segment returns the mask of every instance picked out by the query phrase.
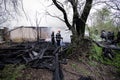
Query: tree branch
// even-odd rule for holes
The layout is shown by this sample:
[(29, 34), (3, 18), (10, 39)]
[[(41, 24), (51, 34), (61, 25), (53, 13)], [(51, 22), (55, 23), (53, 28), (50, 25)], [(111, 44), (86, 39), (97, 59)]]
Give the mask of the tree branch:
[(110, 5), (109, 3), (105, 2), (105, 4), (109, 6), (109, 7), (113, 9), (118, 10), (120, 11), (120, 9), (118, 5), (113, 2), (113, 3), (115, 6), (115, 7)]
[[(92, 5), (97, 5), (101, 3), (103, 3), (107, 5), (111, 8), (112, 8), (116, 10), (120, 10), (118, 3), (119, 5), (120, 3), (120, 1), (115, 0), (111, 0), (107, 1), (97, 1)], [(116, 6), (112, 6), (110, 3), (114, 4)], [(117, 3), (114, 2), (116, 1)], [(116, 7), (117, 8), (115, 8), (115, 7)]]
[(76, 27), (75, 26), (76, 21), (79, 17), (79, 15), (77, 9), (78, 0), (75, 2), (75, 0), (68, 0), (71, 4), (73, 8), (73, 22), (72, 26)]
[(4, 4), (3, 3), (3, 0), (1, 0), (0, 5)]
[(63, 9), (64, 7), (64, 6), (61, 2), (57, 1), (57, 3), (59, 3), (62, 7)]
[(86, 0), (86, 2), (85, 7), (81, 16), (81, 20), (85, 23), (89, 14), (90, 10), (92, 6), (92, 1), (94, 0)]
[(2, 17), (2, 21), (0, 21), (0, 25), (1, 24), (5, 23), (8, 19), (9, 18), (4, 19), (6, 18)]
[(66, 21), (61, 18), (57, 16), (55, 16), (51, 14), (47, 11), (46, 10), (46, 14), (50, 16), (58, 19), (64, 22)]
[(23, 5), (23, 1), (21, 0), (21, 2), (22, 10), (27, 20), (27, 22), (28, 20), (31, 26), (32, 24), (32, 23), (30, 19), (27, 15), (27, 13), (26, 13)]
[(52, 0), (55, 6), (62, 12), (64, 16), (65, 22), (67, 26), (71, 31), (72, 27), (69, 22), (67, 16), (66, 11), (58, 4), (56, 0)]

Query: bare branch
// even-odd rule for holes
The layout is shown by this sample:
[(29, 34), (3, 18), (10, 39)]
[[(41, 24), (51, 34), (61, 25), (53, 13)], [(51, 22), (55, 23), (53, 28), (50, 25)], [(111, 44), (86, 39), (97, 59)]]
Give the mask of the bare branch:
[[(14, 0), (1, 0), (0, 4), (2, 11), (1, 9), (0, 16), (1, 14), (0, 18), (5, 17), (7, 18), (3, 19), (1, 19), (0, 23), (2, 23), (8, 20), (6, 20), (6, 19), (10, 19), (7, 21), (10, 21), (11, 18), (15, 19), (15, 13), (18, 13), (18, 2), (20, 1)], [(5, 15), (2, 14), (5, 13)], [(14, 14), (14, 15), (13, 16), (13, 14)]]
[(63, 9), (64, 7), (64, 6), (61, 2), (57, 1), (57, 3), (59, 3), (62, 7)]
[(0, 25), (1, 24), (5, 23), (8, 19), (6, 16), (6, 20), (4, 17), (0, 17), (2, 18), (2, 21), (0, 21)]
[(64, 16), (65, 22), (67, 26), (71, 31), (72, 27), (69, 22), (67, 16), (66, 11), (58, 4), (56, 0), (52, 0), (56, 7), (61, 11), (62, 11), (62, 12)]
[(72, 26), (75, 26), (76, 21), (79, 17), (78, 11), (77, 8), (78, 1), (76, 0), (76, 3), (75, 0), (68, 0), (71, 4), (73, 8), (73, 22)]
[(35, 16), (36, 22), (36, 26), (38, 27), (39, 26), (42, 19), (41, 17), (39, 21), (38, 13), (40, 16), (39, 12), (36, 12), (36, 18)]
[(2, 5), (3, 1), (4, 0), (1, 0), (0, 5)]
[[(120, 11), (120, 9), (119, 5), (113, 2), (114, 6), (113, 6), (110, 4), (106, 2), (104, 3), (109, 6), (109, 7), (113, 9), (118, 10)], [(120, 4), (120, 3), (119, 2), (119, 4)]]
[(66, 21), (61, 18), (57, 16), (51, 14), (47, 11), (46, 10), (46, 14), (50, 16), (58, 19), (64, 22)]
[(26, 13), (23, 5), (23, 1), (21, 0), (21, 2), (22, 10), (27, 20), (27, 22), (28, 20), (31, 26), (32, 24), (32, 23), (30, 19), (27, 15), (27, 13)]
[(49, 7), (53, 5), (55, 4), (53, 3), (51, 3), (51, 4), (46, 7)]
[[(120, 1), (116, 0), (112, 0), (104, 1), (106, 0), (102, 1), (99, 1), (99, 0), (95, 2), (94, 1), (93, 6), (95, 6), (99, 4), (105, 4), (111, 8), (116, 10), (120, 10)], [(112, 4), (113, 4), (113, 5), (112, 6)]]

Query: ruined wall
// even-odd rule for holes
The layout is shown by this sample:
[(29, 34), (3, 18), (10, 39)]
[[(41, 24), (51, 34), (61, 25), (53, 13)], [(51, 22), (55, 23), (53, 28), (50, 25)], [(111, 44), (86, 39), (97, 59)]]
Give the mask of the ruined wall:
[[(14, 30), (10, 32), (10, 36), (11, 40), (16, 42), (17, 40), (17, 42), (22, 41), (32, 41), (37, 40), (37, 28), (35, 27), (27, 27), (29, 28), (25, 27), (21, 27), (19, 28)], [(39, 34), (40, 39), (45, 39), (50, 38), (50, 35), (49, 28), (45, 27), (46, 28), (40, 27), (38, 28)]]
[(4, 42), (5, 41), (6, 42), (10, 40), (10, 35), (8, 31), (9, 31), (9, 28), (5, 27), (4, 26), (1, 30), (0, 28), (0, 43)]

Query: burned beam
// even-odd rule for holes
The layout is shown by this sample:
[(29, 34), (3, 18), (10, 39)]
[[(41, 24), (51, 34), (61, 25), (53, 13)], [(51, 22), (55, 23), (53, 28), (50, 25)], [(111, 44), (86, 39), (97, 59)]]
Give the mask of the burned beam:
[(53, 72), (53, 80), (64, 80), (64, 76), (62, 70), (61, 71), (61, 66), (59, 60), (59, 54), (61, 47), (59, 46), (60, 47), (56, 47), (58, 48), (52, 53), (55, 54), (54, 64), (53, 62), (53, 64), (55, 68)]

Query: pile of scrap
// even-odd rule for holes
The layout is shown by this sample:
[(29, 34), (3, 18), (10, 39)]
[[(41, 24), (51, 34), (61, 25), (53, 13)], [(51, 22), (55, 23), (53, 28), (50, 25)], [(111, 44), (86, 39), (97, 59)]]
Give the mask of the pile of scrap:
[(2, 68), (7, 64), (24, 64), (28, 66), (28, 65), (32, 68), (40, 69), (43, 68), (48, 69), (52, 71), (53, 71), (53, 80), (61, 80), (63, 79), (63, 75), (60, 65), (62, 63), (66, 63), (66, 58), (64, 53), (66, 52), (67, 48), (66, 46), (62, 47), (61, 46), (57, 47), (50, 44), (52, 43), (48, 42), (45, 42), (45, 41), (43, 42), (33, 42), (19, 43), (19, 44), (17, 43), (7, 47), (1, 48), (0, 49), (0, 68)]

